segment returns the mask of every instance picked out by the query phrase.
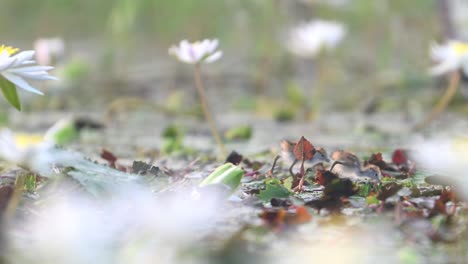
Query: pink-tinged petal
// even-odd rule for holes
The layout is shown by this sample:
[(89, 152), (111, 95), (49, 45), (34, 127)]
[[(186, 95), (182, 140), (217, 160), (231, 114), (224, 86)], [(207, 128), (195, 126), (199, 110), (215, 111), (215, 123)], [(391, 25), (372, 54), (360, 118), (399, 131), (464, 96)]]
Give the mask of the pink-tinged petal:
[(31, 86), (23, 79), (22, 78), (10, 73), (5, 72), (1, 74), (4, 76), (2, 77), (4, 77), (9, 81), (15, 84), (17, 87), (36, 94), (43, 95), (44, 95), (43, 92), (40, 91), (36, 89)]
[(223, 53), (222, 51), (218, 51), (214, 53), (207, 57), (204, 61), (204, 62), (209, 63), (215, 62), (216, 61), (222, 57)]

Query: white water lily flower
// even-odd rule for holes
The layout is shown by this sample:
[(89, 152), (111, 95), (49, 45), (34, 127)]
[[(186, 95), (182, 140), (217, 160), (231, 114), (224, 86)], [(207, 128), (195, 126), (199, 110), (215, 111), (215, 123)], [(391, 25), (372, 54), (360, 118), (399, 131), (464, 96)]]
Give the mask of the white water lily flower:
[(58, 79), (48, 74), (48, 71), (53, 69), (53, 67), (47, 66), (38, 66), (34, 64), (36, 63), (33, 59), (35, 52), (31, 50), (18, 52), (18, 49), (2, 45), (0, 48), (0, 76), (17, 86), (17, 87), (36, 94), (43, 95), (43, 93), (30, 85), (26, 80), (56, 80)]
[(217, 51), (219, 42), (216, 38), (212, 40), (206, 39), (205, 40), (192, 43), (190, 43), (186, 40), (181, 41), (178, 46), (172, 46), (169, 50), (169, 54), (177, 57), (181, 61), (190, 64), (195, 64), (204, 62), (206, 63), (210, 63), (215, 61), (222, 57), (223, 54), (222, 51)]
[(468, 43), (457, 41), (452, 40), (443, 45), (435, 44), (431, 46), (430, 54), (432, 59), (439, 63), (428, 71), (432, 75), (441, 75), (462, 68), (464, 72), (468, 74)]
[(298, 56), (309, 58), (315, 57), (317, 55), (323, 50), (330, 50), (335, 48), (339, 44), (346, 34), (346, 30), (344, 25), (340, 23), (332, 21), (316, 20), (308, 23), (305, 23), (293, 29), (290, 34), (290, 37), (287, 44), (288, 49), (294, 54)]

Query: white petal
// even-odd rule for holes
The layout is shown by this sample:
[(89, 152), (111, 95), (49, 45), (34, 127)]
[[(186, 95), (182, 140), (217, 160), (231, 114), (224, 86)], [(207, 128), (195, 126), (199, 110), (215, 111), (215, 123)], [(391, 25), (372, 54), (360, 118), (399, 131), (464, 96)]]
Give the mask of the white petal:
[(441, 75), (457, 69), (460, 67), (460, 61), (451, 59), (452, 60), (446, 60), (439, 64), (429, 69), (429, 74), (432, 75), (436, 76), (437, 75)]
[(29, 61), (34, 57), (35, 51), (30, 50), (28, 51), (23, 51), (13, 56), (16, 60), (14, 66), (18, 66), (22, 64), (26, 61)]
[(222, 51), (218, 51), (214, 53), (207, 57), (204, 61), (204, 62), (209, 63), (211, 63), (221, 58), (223, 54), (223, 52)]
[(38, 80), (57, 80), (59, 79), (55, 77), (50, 75), (46, 72), (21, 72), (15, 74), (25, 79)]
[(5, 128), (0, 131), (0, 158), (7, 160), (11, 162), (18, 163), (21, 161), (23, 155), (23, 151), (19, 149), (15, 142), (13, 133), (8, 129)]
[(15, 60), (15, 58), (7, 58), (3, 60), (0, 63), (0, 72), (10, 67), (14, 64)]
[(26, 67), (19, 67), (11, 69), (10, 69), (7, 71), (13, 73), (26, 72), (43, 71), (48, 71), (54, 69), (54, 67), (48, 66), (30, 66)]
[(36, 89), (31, 86), (23, 79), (22, 78), (10, 73), (6, 72), (2, 73), (2, 75), (8, 80), (13, 83), (19, 88), (21, 88), (25, 90), (36, 94), (43, 95), (43, 92), (40, 91)]

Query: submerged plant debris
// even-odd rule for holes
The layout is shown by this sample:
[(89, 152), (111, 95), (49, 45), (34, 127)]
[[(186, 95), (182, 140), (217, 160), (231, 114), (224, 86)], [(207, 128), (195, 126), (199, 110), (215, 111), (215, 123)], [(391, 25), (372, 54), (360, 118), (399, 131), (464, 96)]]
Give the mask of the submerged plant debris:
[[(201, 263), (261, 263), (265, 262), (284, 263), (301, 256), (307, 260), (330, 260), (334, 263), (370, 263), (381, 259), (381, 255), (390, 256), (389, 262), (418, 263), (447, 257), (466, 258), (466, 253), (462, 248), (467, 242), (467, 205), (454, 186), (432, 183), (434, 176), (419, 168), (410, 150), (397, 149), (389, 153), (364, 153), (368, 158), (361, 161), (363, 165), (372, 164), (380, 168), (383, 177), (377, 182), (365, 177), (351, 177), (330, 171), (332, 161), (315, 163), (303, 162), (314, 158), (317, 149), (304, 137), (300, 137), (291, 152), (302, 165), (298, 168), (288, 166), (288, 161), (274, 158), (274, 153), (266, 153), (256, 158), (232, 152), (223, 164), (212, 159), (192, 160), (182, 158), (184, 166), (171, 167), (138, 160), (127, 162), (108, 150), (103, 149), (97, 161), (88, 159), (77, 153), (60, 148), (49, 151), (48, 166), (39, 166), (44, 170), (38, 171), (33, 167), (18, 168), (7, 166), (3, 167), (0, 191), (0, 209), (4, 220), (2, 253), (5, 260), (23, 264), (36, 260), (44, 264), (52, 257), (61, 263), (83, 263), (97, 257), (100, 263), (112, 263), (116, 257), (128, 263), (144, 263), (158, 255), (168, 259), (161, 263), (190, 263), (194, 260)], [(350, 254), (351, 258), (344, 261), (330, 254)], [(87, 252), (87, 243), (96, 248)], [(304, 183), (302, 188), (297, 188), (300, 180)], [(305, 253), (308, 248), (317, 254)]]

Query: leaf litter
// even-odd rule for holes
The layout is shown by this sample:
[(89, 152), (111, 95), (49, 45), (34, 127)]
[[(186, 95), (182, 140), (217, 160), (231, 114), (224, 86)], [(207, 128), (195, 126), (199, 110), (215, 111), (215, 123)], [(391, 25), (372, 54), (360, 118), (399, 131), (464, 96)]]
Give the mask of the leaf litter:
[[(67, 184), (68, 188), (85, 195), (101, 210), (102, 203), (117, 202), (118, 209), (113, 208), (110, 212), (121, 216), (111, 221), (140, 225), (122, 214), (122, 207), (138, 209), (134, 216), (145, 222), (148, 214), (153, 215), (153, 209), (165, 215), (170, 223), (179, 227), (196, 224), (196, 228), (187, 229), (185, 237), (176, 239), (189, 243), (175, 247), (177, 258), (187, 255), (199, 260), (208, 259), (215, 262), (231, 260), (235, 263), (272, 260), (283, 253), (279, 248), (288, 248), (290, 253), (301, 252), (303, 246), (297, 246), (296, 240), (313, 241), (318, 244), (313, 249), (319, 249), (328, 243), (349, 248), (359, 253), (371, 250), (388, 254), (397, 252), (396, 262), (405, 259), (408, 254), (424, 262), (434, 253), (430, 245), (467, 244), (466, 220), (467, 210), (466, 202), (459, 198), (454, 187), (450, 182), (442, 184), (433, 180), (434, 176), (419, 170), (416, 163), (409, 158), (408, 150), (396, 149), (388, 162), (381, 153), (371, 153), (368, 159), (362, 161), (363, 166), (371, 164), (381, 168), (383, 178), (377, 182), (365, 178), (359, 179), (345, 177), (330, 170), (330, 162), (324, 161), (307, 166), (318, 152), (310, 141), (303, 136), (295, 143), (282, 144), (284, 154), (268, 162), (264, 159), (256, 160), (234, 151), (225, 159), (225, 166), (210, 159), (202, 160), (196, 159), (177, 169), (134, 159), (128, 166), (109, 150), (102, 150), (100, 162), (78, 156), (57, 159), (49, 172), (36, 176), (35, 190), (24, 191), (22, 201), (15, 216), (20, 225), (8, 223), (12, 231), (6, 231), (4, 236), (12, 242), (6, 250), (16, 256), (21, 252), (22, 238), (18, 233), (32, 215), (38, 214), (52, 197), (61, 196), (57, 190)], [(11, 181), (0, 186), (0, 208), (4, 213), (13, 195), (14, 185)], [(141, 239), (140, 234), (134, 235), (131, 228), (124, 232), (130, 239), (128, 243), (152, 257), (149, 249), (158, 245), (145, 240), (139, 244), (131, 239)], [(146, 197), (135, 204), (127, 201), (135, 198), (127, 195), (141, 192), (151, 198), (148, 206)], [(347, 263), (366, 263), (378, 259), (378, 253), (373, 253), (357, 262)], [(244, 173), (242, 179), (232, 181), (230, 170)], [(386, 245), (376, 245), (368, 241), (384, 238)], [(194, 212), (206, 210), (207, 206), (211, 209), (201, 215), (198, 223)], [(228, 169), (219, 173), (223, 178), (216, 180), (216, 171), (224, 166)], [(131, 246), (125, 245), (113, 254), (120, 254)], [(203, 186), (198, 185), (209, 176), (213, 179)], [(426, 182), (417, 183), (416, 177), (427, 177)], [(300, 161), (299, 172), (294, 172), (294, 165)], [(14, 170), (6, 168), (1, 174), (7, 175)], [(281, 166), (288, 163), (285, 155), (289, 155), (291, 166)], [(22, 168), (25, 173), (41, 173)], [(143, 237), (158, 234), (151, 231)], [(353, 243), (353, 239), (362, 242), (362, 245)], [(147, 204), (141, 209), (138, 203)], [(66, 151), (58, 148), (58, 154)], [(462, 255), (467, 253), (456, 251)]]

